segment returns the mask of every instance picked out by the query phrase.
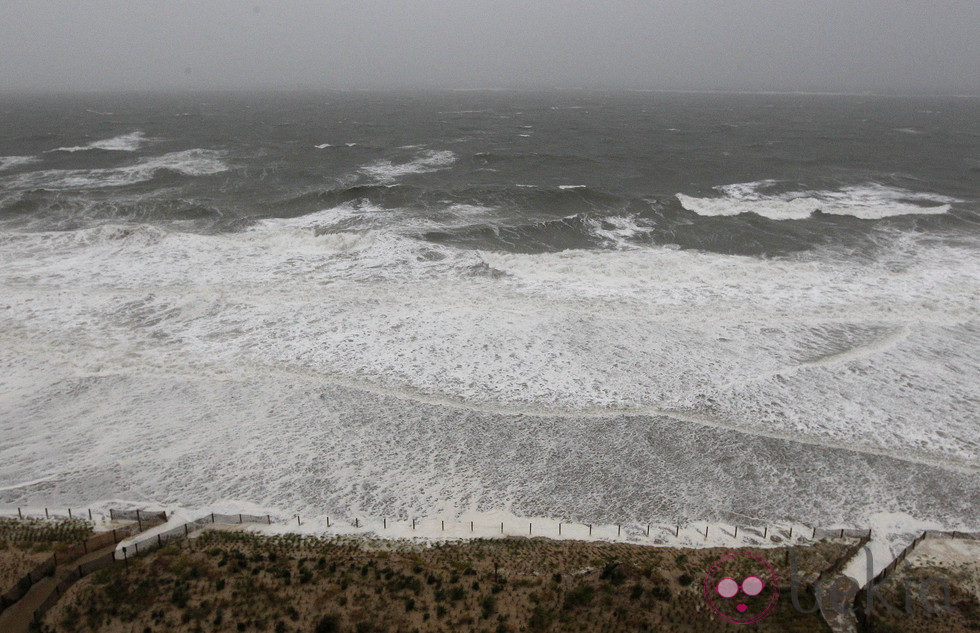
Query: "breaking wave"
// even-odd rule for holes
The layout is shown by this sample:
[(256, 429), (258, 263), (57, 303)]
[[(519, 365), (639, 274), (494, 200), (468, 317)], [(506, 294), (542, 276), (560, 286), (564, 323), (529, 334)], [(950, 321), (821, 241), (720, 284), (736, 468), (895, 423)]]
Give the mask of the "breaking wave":
[(19, 189), (84, 189), (125, 186), (153, 179), (161, 171), (168, 171), (187, 176), (200, 176), (216, 174), (228, 170), (229, 166), (221, 160), (222, 152), (200, 149), (191, 149), (143, 159), (132, 165), (114, 168), (59, 170), (47, 170), (20, 174), (7, 180), (6, 186)]
[(149, 140), (145, 136), (140, 130), (135, 132), (93, 142), (88, 144), (79, 146), (61, 147), (48, 151), (53, 152), (73, 152), (93, 150), (116, 151), (121, 151), (130, 152), (138, 150), (141, 146)]
[(380, 160), (363, 167), (359, 170), (364, 174), (372, 177), (381, 182), (391, 182), (402, 176), (434, 171), (446, 168), (453, 164), (458, 159), (454, 152), (446, 150), (439, 151), (433, 150), (427, 150), (412, 160), (402, 163), (394, 163), (389, 160)]
[(960, 201), (951, 197), (928, 193), (921, 193), (874, 183), (831, 190), (766, 193), (777, 185), (778, 181), (765, 180), (755, 182), (731, 184), (714, 188), (722, 195), (713, 197), (693, 197), (679, 192), (675, 196), (685, 208), (703, 216), (727, 216), (752, 213), (774, 220), (798, 220), (807, 218), (816, 212), (834, 215), (848, 215), (861, 219), (879, 219), (893, 216), (919, 214), (941, 214), (950, 211), (951, 204)]
[(0, 156), (0, 171), (17, 168), (18, 167), (38, 162), (40, 159), (34, 156)]

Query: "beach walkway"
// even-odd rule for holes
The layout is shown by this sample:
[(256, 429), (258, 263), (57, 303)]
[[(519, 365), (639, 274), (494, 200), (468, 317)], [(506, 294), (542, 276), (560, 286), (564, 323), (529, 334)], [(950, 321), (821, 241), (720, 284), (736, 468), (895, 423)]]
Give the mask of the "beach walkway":
[(27, 633), (34, 616), (35, 610), (55, 592), (59, 583), (72, 575), (80, 566), (106, 556), (115, 550), (115, 544), (110, 544), (100, 549), (92, 551), (69, 563), (57, 566), (53, 575), (45, 578), (34, 584), (28, 592), (19, 600), (0, 613), (0, 631), (7, 633)]

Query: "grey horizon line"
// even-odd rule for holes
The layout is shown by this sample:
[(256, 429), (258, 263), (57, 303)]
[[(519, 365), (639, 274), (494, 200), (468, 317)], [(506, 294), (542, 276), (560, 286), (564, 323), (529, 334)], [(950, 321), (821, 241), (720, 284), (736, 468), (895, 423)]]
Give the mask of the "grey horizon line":
[(915, 89), (911, 90), (855, 89), (834, 90), (830, 89), (750, 89), (728, 88), (705, 89), (683, 88), (651, 88), (616, 86), (487, 86), (474, 87), (431, 85), (409, 86), (383, 86), (279, 85), (269, 85), (210, 87), (191, 85), (158, 86), (151, 87), (49, 88), (0, 89), (0, 97), (131, 95), (157, 96), (162, 95), (225, 94), (266, 94), (273, 93), (296, 94), (330, 93), (353, 94), (359, 93), (390, 94), (507, 93), (539, 94), (570, 93), (624, 94), (676, 94), (699, 95), (846, 97), (928, 98), (971, 99), (980, 98), (980, 87), (973, 91), (958, 91)]

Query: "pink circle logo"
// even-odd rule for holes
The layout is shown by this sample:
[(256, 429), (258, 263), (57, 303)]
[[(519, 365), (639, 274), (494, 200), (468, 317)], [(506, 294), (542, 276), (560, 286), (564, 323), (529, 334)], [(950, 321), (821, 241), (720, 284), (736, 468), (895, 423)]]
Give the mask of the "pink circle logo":
[(714, 612), (722, 618), (733, 623), (746, 624), (761, 620), (768, 615), (778, 600), (778, 579), (771, 565), (759, 556), (746, 552), (734, 552), (718, 559), (708, 571), (704, 585), (704, 593), (708, 604)]

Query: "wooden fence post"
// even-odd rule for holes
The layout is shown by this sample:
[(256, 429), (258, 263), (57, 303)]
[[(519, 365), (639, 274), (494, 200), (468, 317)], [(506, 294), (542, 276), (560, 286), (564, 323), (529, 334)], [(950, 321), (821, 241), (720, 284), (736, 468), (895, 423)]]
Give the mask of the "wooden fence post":
[(267, 516), (267, 524), (271, 524), (271, 517), (268, 513)]
[(239, 513), (239, 524), (242, 524), (243, 522), (242, 515), (243, 514)]
[(416, 519), (417, 518), (413, 517), (412, 522), (412, 530), (414, 531), (416, 528)]
[(442, 520), (441, 523), (441, 531), (444, 531), (444, 520)]
[(650, 532), (650, 524), (647, 524), (646, 531), (646, 537), (649, 538)]
[(620, 536), (621, 534), (621, 525), (619, 524), (617, 524), (617, 536)]
[(72, 520), (73, 518), (71, 509), (69, 506), (68, 511), (69, 519)]
[(529, 522), (529, 535), (533, 534), (532, 533), (532, 523)]
[(471, 529), (471, 533), (474, 532), (474, 523), (471, 519), (470, 525)]
[(296, 516), (297, 520), (297, 524), (298, 526), (301, 525), (300, 516), (298, 513)]
[(92, 513), (90, 508), (89, 507), (88, 512), (89, 521), (92, 521)]
[(327, 517), (326, 518), (326, 524), (329, 529), (330, 526), (330, 520), (329, 516)]
[(49, 518), (48, 508), (45, 508), (45, 511), (46, 519)]
[(767, 538), (768, 526), (764, 526), (764, 532), (763, 539), (765, 540)]
[(505, 533), (504, 532), (504, 526), (503, 522), (501, 522), (500, 527), (501, 534)]
[(387, 525), (386, 524), (386, 518), (383, 518), (383, 529), (386, 529)]
[(359, 519), (357, 518), (355, 518), (355, 528), (359, 528)]
[(562, 526), (561, 522), (559, 522), (558, 527), (558, 534), (561, 535), (562, 533)]
[(738, 530), (738, 526), (736, 525), (734, 529), (734, 538), (736, 538), (737, 540)]
[(18, 515), (20, 519), (23, 519), (23, 514), (22, 516), (21, 508), (19, 507), (17, 508), (18, 512)]
[(589, 529), (589, 534), (591, 537), (592, 533), (592, 525), (590, 524), (588, 525)]

